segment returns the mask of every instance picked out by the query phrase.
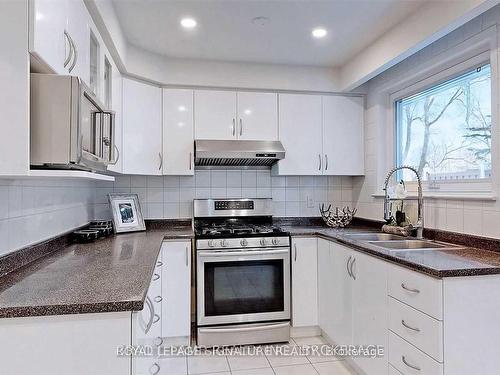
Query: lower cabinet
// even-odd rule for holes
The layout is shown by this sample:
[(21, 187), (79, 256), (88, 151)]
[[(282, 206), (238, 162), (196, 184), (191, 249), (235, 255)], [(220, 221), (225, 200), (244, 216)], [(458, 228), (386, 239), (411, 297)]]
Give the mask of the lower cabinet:
[(318, 325), (318, 299), (317, 290), (318, 286), (317, 273), (317, 238), (292, 238), (292, 325), (294, 328), (305, 327), (313, 327)]
[(132, 361), (133, 375), (141, 375), (162, 374), (162, 362), (158, 355), (158, 347), (165, 346), (189, 345), (190, 341), (191, 303), (191, 241), (164, 241), (155, 267), (143, 310), (139, 312), (133, 313), (132, 334), (133, 345), (144, 345), (152, 349), (154, 355), (142, 356), (135, 356)]
[[(318, 245), (319, 324), (326, 338), (338, 345), (352, 345), (357, 346), (380, 345), (387, 349), (387, 278), (386, 263), (382, 261), (355, 251), (337, 243), (319, 239)], [(373, 358), (369, 357), (353, 357), (353, 362), (367, 374), (387, 374), (387, 356)]]

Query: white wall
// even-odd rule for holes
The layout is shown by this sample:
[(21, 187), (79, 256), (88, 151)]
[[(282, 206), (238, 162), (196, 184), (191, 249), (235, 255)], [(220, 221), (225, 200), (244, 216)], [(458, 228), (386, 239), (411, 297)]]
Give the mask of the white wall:
[[(96, 204), (95, 211), (96, 219), (106, 219), (111, 217), (107, 196), (110, 192), (131, 193), (138, 194), (144, 216), (151, 219), (166, 218), (190, 218), (192, 214), (192, 199), (197, 198), (272, 198), (274, 206), (273, 215), (278, 216), (319, 216), (318, 204), (323, 203), (331, 203), (335, 206), (352, 205), (352, 178), (348, 177), (305, 176), (301, 177), (272, 177), (269, 170), (211, 170), (197, 170), (194, 176), (123, 176), (117, 177), (114, 183), (99, 182), (96, 191)], [(307, 197), (311, 197), (314, 203), (312, 208), (307, 207), (306, 203)]]
[(249, 88), (254, 89), (301, 90), (312, 91), (340, 91), (338, 76), (336, 69), (318, 67), (247, 63), (240, 63), (179, 59), (168, 58), (161, 55), (152, 53), (130, 45), (127, 50), (127, 59), (126, 64), (127, 74), (166, 85)]
[[(366, 84), (367, 96), (367, 106), (365, 114), (365, 156), (366, 176), (361, 178), (354, 178), (353, 187), (353, 197), (358, 208), (358, 216), (374, 219), (383, 219), (383, 199), (371, 197), (373, 193), (381, 191), (383, 179), (387, 172), (387, 155), (385, 151), (387, 132), (387, 126), (393, 126), (386, 118), (389, 108), (388, 94), (383, 90), (393, 84), (404, 80), (414, 72), (419, 70), (424, 62), (434, 59), (445, 58), (450, 50), (459, 44), (500, 23), (500, 5), (492, 9), (427, 47), (418, 53), (406, 59), (394, 67), (379, 75)], [(491, 237), (500, 238), (500, 201), (476, 201), (461, 199), (452, 200), (432, 199), (427, 199), (425, 205), (425, 223), (426, 227)], [(498, 178), (500, 174), (499, 163), (494, 161), (494, 173)], [(494, 182), (494, 188), (498, 192), (500, 188), (498, 182)], [(500, 135), (498, 123), (496, 131)], [(498, 55), (498, 46), (494, 53)]]
[(0, 256), (34, 243), (42, 241), (84, 225), (93, 219), (94, 210), (94, 196), (95, 190), (93, 182), (86, 182), (56, 179), (30, 179), (0, 179)]

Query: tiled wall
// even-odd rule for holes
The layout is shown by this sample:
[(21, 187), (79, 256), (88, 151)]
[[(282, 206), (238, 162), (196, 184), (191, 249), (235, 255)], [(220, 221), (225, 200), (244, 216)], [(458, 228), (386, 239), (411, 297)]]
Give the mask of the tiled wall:
[[(354, 177), (353, 182), (353, 194), (358, 210), (358, 216), (375, 219), (381, 219), (383, 215), (383, 199), (371, 197), (373, 193), (381, 190), (381, 178), (388, 172), (385, 165), (383, 147), (385, 140), (387, 123), (385, 119), (387, 112), (388, 95), (382, 93), (381, 87), (387, 87), (407, 76), (411, 75), (412, 71), (418, 70), (421, 63), (440, 55), (445, 56), (449, 49), (491, 27), (500, 23), (500, 6), (497, 5), (489, 11), (472, 20), (463, 26), (434, 43), (368, 82), (366, 86), (367, 92), (367, 106), (365, 114), (365, 157), (366, 173), (364, 177)], [(427, 199), (424, 208), (426, 227), (491, 237), (500, 238), (500, 201), (443, 200), (435, 199)], [(500, 164), (498, 160), (493, 165), (495, 175), (500, 176)], [(500, 128), (497, 123), (496, 135), (500, 135)], [(494, 189), (499, 192), (500, 186), (495, 184)]]
[(78, 227), (87, 223), (93, 218), (94, 198), (95, 186), (93, 182), (88, 182), (54, 179), (22, 179), (14, 180), (0, 179), (0, 256), (26, 246), (52, 237)]
[[(318, 204), (330, 202), (337, 206), (352, 205), (352, 178), (348, 177), (272, 177), (269, 170), (197, 170), (193, 176), (119, 176), (114, 183), (99, 183), (96, 189), (95, 214), (97, 218), (110, 218), (110, 212), (107, 200), (107, 196), (110, 192), (137, 193), (139, 197), (144, 216), (148, 218), (190, 218), (192, 214), (192, 199), (197, 198), (273, 198), (274, 216), (319, 216)], [(312, 207), (308, 207), (307, 202), (309, 197), (312, 201)]]

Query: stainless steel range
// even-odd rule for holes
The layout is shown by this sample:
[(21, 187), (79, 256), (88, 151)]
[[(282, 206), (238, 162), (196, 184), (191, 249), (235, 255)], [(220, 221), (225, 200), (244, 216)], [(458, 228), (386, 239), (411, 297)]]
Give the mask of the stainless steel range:
[(198, 345), (214, 346), (219, 345), (239, 345), (289, 341), (290, 335), (290, 238), (288, 233), (273, 225), (272, 218), (272, 199), (209, 199), (194, 201), (194, 224), (196, 244), (197, 314), (197, 329)]

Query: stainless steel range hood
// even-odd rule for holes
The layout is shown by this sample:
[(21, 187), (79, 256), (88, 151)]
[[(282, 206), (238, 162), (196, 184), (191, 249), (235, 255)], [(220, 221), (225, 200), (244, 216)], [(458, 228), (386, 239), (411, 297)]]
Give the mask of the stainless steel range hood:
[(195, 140), (195, 165), (200, 166), (270, 166), (279, 160), (285, 158), (285, 150), (280, 141), (259, 141), (237, 140)]

